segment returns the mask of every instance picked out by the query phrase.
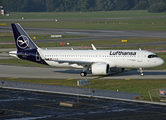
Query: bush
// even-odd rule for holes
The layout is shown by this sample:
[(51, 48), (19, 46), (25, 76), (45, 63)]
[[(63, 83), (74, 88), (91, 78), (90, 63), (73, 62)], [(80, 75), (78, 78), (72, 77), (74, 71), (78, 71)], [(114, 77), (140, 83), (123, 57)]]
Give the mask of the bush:
[(153, 13), (166, 12), (166, 4), (164, 3), (156, 3), (152, 5), (151, 5), (148, 10), (149, 13)]
[(146, 1), (142, 1), (138, 3), (133, 9), (134, 10), (147, 10), (148, 8), (148, 6)]

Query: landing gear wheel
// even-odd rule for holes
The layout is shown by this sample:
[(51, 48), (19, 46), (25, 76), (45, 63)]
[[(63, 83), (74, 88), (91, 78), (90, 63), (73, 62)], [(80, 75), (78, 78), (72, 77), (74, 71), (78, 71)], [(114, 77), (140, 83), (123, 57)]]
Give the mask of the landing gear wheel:
[(140, 74), (142, 77), (143, 75), (144, 77), (143, 68), (139, 68)]
[(85, 72), (81, 72), (80, 75), (82, 77), (86, 76), (88, 74)]
[(144, 73), (139, 74), (142, 76), (144, 76)]

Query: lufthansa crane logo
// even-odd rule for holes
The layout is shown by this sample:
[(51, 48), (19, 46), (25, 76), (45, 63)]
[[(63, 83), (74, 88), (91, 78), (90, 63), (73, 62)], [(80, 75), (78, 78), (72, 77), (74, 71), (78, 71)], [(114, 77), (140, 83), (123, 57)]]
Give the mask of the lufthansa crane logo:
[(24, 35), (22, 35), (18, 37), (17, 40), (17, 44), (19, 48), (24, 49), (28, 47), (29, 47), (29, 42), (28, 38)]

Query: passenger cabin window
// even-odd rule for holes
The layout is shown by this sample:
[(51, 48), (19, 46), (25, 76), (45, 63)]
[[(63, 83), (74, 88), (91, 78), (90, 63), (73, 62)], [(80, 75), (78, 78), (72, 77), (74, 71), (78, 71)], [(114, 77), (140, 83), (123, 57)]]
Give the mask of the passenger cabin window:
[(157, 55), (153, 54), (152, 55), (148, 55), (148, 59), (149, 58), (159, 57)]

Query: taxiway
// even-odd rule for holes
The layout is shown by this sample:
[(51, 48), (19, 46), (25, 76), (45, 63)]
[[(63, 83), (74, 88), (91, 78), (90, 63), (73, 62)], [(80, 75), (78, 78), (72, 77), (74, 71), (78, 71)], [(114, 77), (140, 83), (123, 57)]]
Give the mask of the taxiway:
[(83, 79), (125, 79), (129, 80), (132, 79), (166, 79), (166, 70), (144, 70), (144, 72), (145, 76), (141, 77), (139, 71), (135, 70), (131, 70), (120, 73), (114, 74), (113, 72), (111, 75), (105, 76), (93, 76), (89, 71), (88, 74), (86, 77), (81, 77), (80, 74), (81, 70), (75, 69), (77, 70), (75, 70), (71, 68), (63, 68), (45, 67), (38, 67), (20, 66), (2, 65), (0, 65), (0, 74), (1, 78), (12, 78), (10, 79), (19, 78), (30, 78), (47, 79), (65, 79), (69, 80), (76, 79), (78, 80)]
[[(96, 30), (80, 29), (64, 29), (48, 28), (28, 28), (24, 27), (25, 30), (29, 35), (30, 33), (35, 34), (46, 34), (53, 35), (51, 34), (60, 35), (72, 35), (87, 36), (100, 37), (100, 39), (104, 39), (121, 38), (129, 38), (140, 37), (157, 38), (166, 38), (166, 31), (142, 31), (126, 30)], [(11, 27), (1, 26), (0, 27), (0, 32), (12, 33), (12, 31)]]

